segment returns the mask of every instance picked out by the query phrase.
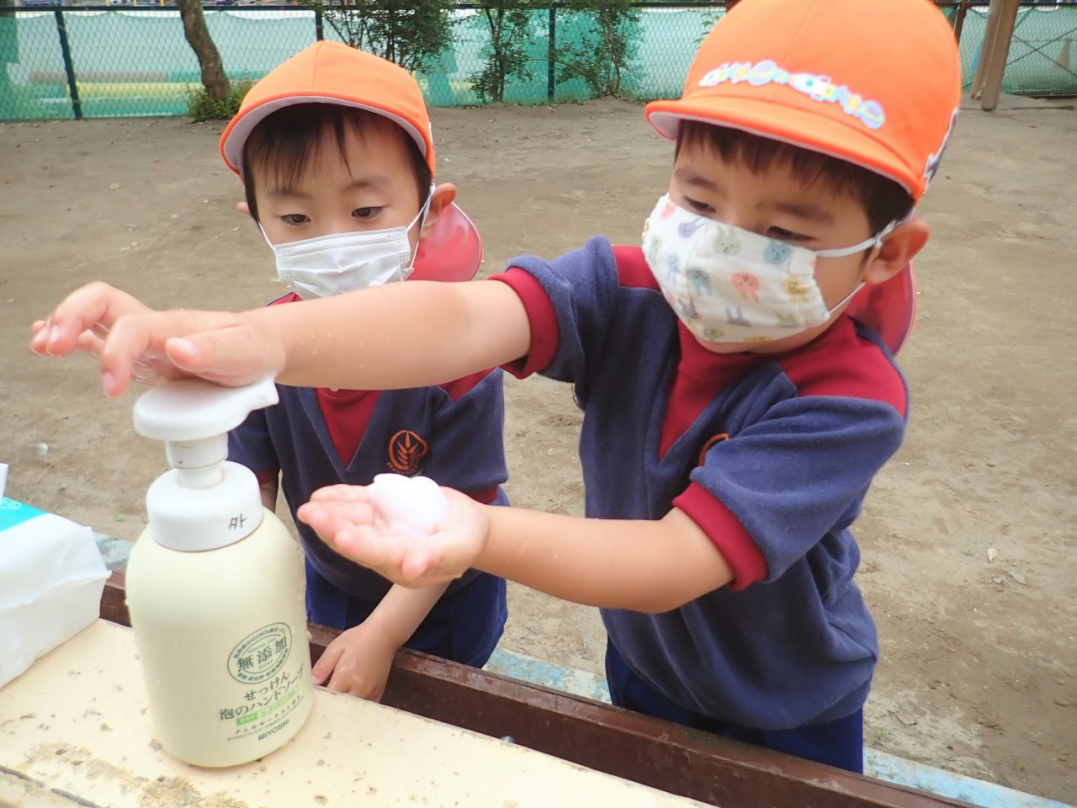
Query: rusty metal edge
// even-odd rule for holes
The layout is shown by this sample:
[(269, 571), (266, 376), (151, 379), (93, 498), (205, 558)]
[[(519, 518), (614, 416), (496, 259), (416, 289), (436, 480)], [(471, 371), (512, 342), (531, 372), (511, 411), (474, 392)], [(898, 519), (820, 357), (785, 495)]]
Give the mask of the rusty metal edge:
[[(579, 765), (674, 794), (726, 808), (968, 808), (968, 803), (955, 801), (671, 724), (654, 718), (406, 649), (397, 655), (382, 703), (416, 714), (493, 737), (511, 736), (515, 743)], [(104, 588), (99, 615), (104, 619), (129, 627), (123, 575), (114, 571)], [(339, 631), (310, 623), (312, 660), (317, 660)]]

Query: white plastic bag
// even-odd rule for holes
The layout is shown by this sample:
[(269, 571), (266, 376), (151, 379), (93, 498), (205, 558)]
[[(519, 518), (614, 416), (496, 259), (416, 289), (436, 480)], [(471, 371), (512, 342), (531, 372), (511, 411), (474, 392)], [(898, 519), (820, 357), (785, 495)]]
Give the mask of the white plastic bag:
[(76, 634), (97, 618), (102, 591), (109, 572), (103, 561), (90, 528), (7, 498), (0, 498), (0, 687), (23, 672), (38, 658)]

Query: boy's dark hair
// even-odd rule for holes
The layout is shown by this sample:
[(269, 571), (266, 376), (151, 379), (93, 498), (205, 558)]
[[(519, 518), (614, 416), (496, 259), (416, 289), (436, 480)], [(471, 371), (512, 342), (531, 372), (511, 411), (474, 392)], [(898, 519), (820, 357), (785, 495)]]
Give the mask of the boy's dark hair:
[(700, 146), (713, 150), (723, 161), (740, 160), (754, 173), (762, 172), (772, 165), (787, 166), (796, 178), (808, 184), (822, 182), (833, 191), (850, 195), (861, 203), (867, 215), (873, 236), (892, 222), (904, 219), (913, 208), (914, 201), (901, 185), (861, 166), (817, 152), (736, 129), (687, 120), (681, 122), (677, 143), (677, 154), (685, 145)]
[(319, 143), (331, 133), (346, 163), (346, 140), (349, 129), (362, 136), (364, 127), (382, 125), (392, 126), (408, 149), (421, 205), (431, 190), (432, 173), (417, 144), (402, 128), (383, 116), (362, 109), (329, 103), (311, 103), (287, 106), (269, 115), (253, 129), (244, 147), (242, 161), (246, 200), (254, 221), (260, 221), (255, 195), (256, 175), (251, 166), (257, 167), (260, 180), (265, 181), (268, 168), (279, 184), (287, 186), (296, 183), (310, 160), (316, 155)]

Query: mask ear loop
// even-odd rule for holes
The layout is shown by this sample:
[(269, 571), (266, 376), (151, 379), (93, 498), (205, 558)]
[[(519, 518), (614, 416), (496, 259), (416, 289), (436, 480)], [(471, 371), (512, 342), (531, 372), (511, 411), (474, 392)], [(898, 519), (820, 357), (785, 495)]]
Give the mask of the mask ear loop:
[(908, 215), (904, 219), (893, 221), (872, 237), (849, 247), (813, 251), (817, 257), (832, 258), (845, 257), (880, 246), (886, 237), (901, 224), (908, 220)]
[(407, 226), (406, 231), (410, 232), (417, 222), (419, 224), (417, 241), (414, 248), (410, 249), (408, 266), (404, 269), (414, 271), (414, 262), (416, 258), (423, 228), (424, 228), (427, 219), (436, 185), (431, 183), (428, 195), (421, 209), (411, 223)]
[(263, 238), (271, 250), (275, 252), (276, 250), (275, 246), (269, 239), (265, 231), (260, 222), (256, 222), (256, 225)]
[[(910, 211), (906, 216), (899, 220), (892, 221), (873, 237), (850, 247), (815, 251), (816, 257), (844, 257), (868, 250), (873, 250), (881, 245), (887, 236), (900, 225), (912, 219), (914, 211)], [(829, 309), (829, 316), (843, 308), (867, 285), (862, 279), (843, 300)]]

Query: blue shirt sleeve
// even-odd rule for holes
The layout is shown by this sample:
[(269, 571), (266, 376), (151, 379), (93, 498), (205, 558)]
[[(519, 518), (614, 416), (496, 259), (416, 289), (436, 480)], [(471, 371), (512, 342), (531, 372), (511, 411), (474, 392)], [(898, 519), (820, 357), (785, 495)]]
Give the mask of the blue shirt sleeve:
[(774, 404), (759, 420), (709, 450), (703, 465), (692, 471), (691, 480), (703, 486), (735, 515), (756, 543), (768, 563), (767, 581), (774, 581), (831, 533), (844, 531), (855, 520), (874, 476), (899, 447), (904, 433), (904, 419), (892, 406), (881, 402), (850, 397), (811, 396), (789, 398)]
[(267, 410), (261, 409), (250, 413), (243, 424), (230, 432), (228, 438), (228, 459), (245, 466), (257, 475), (271, 474), (280, 470), (280, 463), (273, 445), (268, 424)]
[(591, 238), (583, 248), (563, 255), (549, 262), (533, 257), (522, 257), (511, 262), (509, 266), (523, 270), (535, 278), (548, 296), (555, 311), (559, 330), (557, 350), (552, 361), (541, 374), (554, 379), (574, 383), (580, 391), (594, 374), (591, 370), (601, 363), (607, 344), (610, 323), (615, 313), (619, 284), (616, 262), (609, 242), (602, 238)]

